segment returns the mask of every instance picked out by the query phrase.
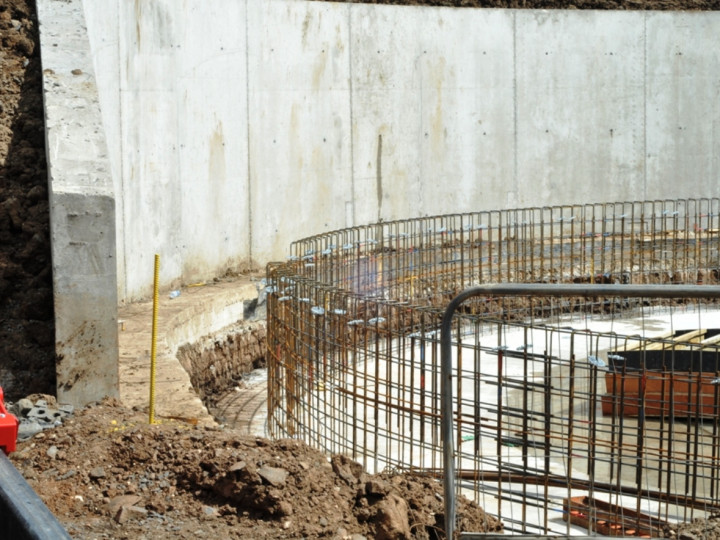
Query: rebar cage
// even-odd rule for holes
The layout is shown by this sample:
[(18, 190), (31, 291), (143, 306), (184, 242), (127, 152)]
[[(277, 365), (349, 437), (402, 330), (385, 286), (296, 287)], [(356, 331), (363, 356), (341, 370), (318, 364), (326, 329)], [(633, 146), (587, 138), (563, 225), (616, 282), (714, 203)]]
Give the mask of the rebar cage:
[[(332, 232), (295, 242), (287, 262), (268, 265), (268, 427), (275, 437), (297, 437), (327, 452), (348, 454), (372, 471), (399, 470), (442, 476), (439, 322), (446, 304), (464, 288), (485, 283), (694, 284), (717, 285), (719, 274), (720, 199), (695, 199), (550, 207), (458, 214), (379, 223)], [(467, 301), (453, 319), (453, 407), (458, 489), (515, 533), (568, 534), (580, 531), (655, 537), (666, 523), (708, 517), (720, 508), (719, 418), (720, 334), (714, 300), (600, 297), (488, 296)]]

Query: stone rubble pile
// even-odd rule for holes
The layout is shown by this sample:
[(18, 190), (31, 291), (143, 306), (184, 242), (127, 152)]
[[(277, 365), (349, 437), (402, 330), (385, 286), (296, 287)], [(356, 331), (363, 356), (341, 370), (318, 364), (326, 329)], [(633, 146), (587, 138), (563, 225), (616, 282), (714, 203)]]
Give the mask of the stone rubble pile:
[(47, 398), (38, 398), (34, 400), (29, 398), (23, 398), (14, 403), (8, 402), (6, 404), (7, 411), (16, 416), (19, 422), (18, 435), (18, 441), (23, 441), (29, 439), (38, 433), (44, 430), (56, 427), (62, 424), (65, 419), (73, 415), (74, 411), (74, 406), (67, 404), (57, 405), (52, 397), (48, 396)]

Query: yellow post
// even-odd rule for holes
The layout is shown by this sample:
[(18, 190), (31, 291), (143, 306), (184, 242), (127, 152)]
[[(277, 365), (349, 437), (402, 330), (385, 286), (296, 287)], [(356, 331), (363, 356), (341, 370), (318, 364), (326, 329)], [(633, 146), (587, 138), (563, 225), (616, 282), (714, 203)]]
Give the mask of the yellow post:
[(150, 375), (149, 418), (149, 424), (154, 424), (155, 389), (156, 359), (157, 325), (158, 311), (159, 295), (158, 291), (159, 285), (159, 255), (156, 253), (154, 260), (154, 274), (153, 297), (153, 315), (152, 322), (151, 355)]

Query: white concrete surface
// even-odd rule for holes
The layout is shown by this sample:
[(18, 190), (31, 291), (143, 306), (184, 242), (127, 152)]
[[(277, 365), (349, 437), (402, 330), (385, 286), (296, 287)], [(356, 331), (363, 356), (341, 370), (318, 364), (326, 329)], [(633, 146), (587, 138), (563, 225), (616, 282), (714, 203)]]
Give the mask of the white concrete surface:
[(661, 13), (647, 19), (646, 64), (646, 172), (649, 197), (654, 197), (651, 190), (664, 185), (680, 183), (685, 193), (709, 193), (713, 185), (717, 187), (718, 170), (720, 165), (720, 56), (716, 53), (720, 40), (718, 29), (720, 12), (712, 12), (709, 17), (700, 17), (698, 13)]
[(118, 292), (123, 302), (149, 295), (153, 253), (163, 255), (162, 281), (165, 286), (202, 279), (244, 265), (283, 258), (292, 240), (350, 225), (422, 215), (527, 206), (656, 198), (711, 197), (719, 196), (720, 62), (713, 46), (720, 34), (720, 13), (460, 9), (274, 0), (263, 1), (139, 0), (133, 3), (106, 0), (85, 3), (109, 144), (118, 208)]
[[(321, 232), (346, 226), (345, 203), (352, 201), (350, 161), (351, 151), (351, 113), (348, 100), (350, 93), (349, 76), (348, 5), (320, 2), (272, 2), (248, 2), (248, 83), (249, 91), (247, 136), (250, 142), (249, 172), (251, 188), (250, 226), (252, 230), (251, 249), (246, 256), (262, 262), (283, 256), (293, 239), (289, 231)], [(285, 248), (277, 250), (276, 241), (286, 242)]]
[[(99, 0), (93, 4), (102, 9), (104, 16), (96, 19), (87, 29), (89, 42), (93, 44), (90, 50), (94, 69), (96, 86), (98, 90), (102, 121), (106, 136), (106, 140), (119, 141), (122, 133), (121, 129), (118, 88), (120, 87), (120, 68), (107, 68), (118, 65), (119, 45), (118, 4), (112, 0)], [(116, 242), (121, 245), (123, 241), (122, 227), (123, 205), (123, 198), (116, 195), (122, 193), (122, 179), (121, 148), (119, 144), (111, 144), (107, 147), (112, 180), (112, 188), (115, 195)], [(122, 247), (116, 251), (118, 269), (125, 269), (125, 251)], [(122, 299), (125, 290), (124, 281), (118, 280), (118, 294)], [(90, 15), (94, 14), (90, 10), (85, 16)]]
[(351, 10), (352, 43), (353, 168), (357, 224), (430, 214), (447, 213), (503, 207), (507, 205), (506, 191), (514, 189), (513, 130), (513, 71), (507, 68), (513, 64), (513, 19), (503, 10), (457, 10), (445, 8), (414, 8), (357, 4)]
[[(150, 297), (155, 252), (161, 255), (161, 284), (164, 290), (284, 257), (292, 240), (342, 227), (415, 216), (516, 207), (621, 200), (720, 196), (720, 59), (716, 53), (720, 12), (665, 12), (482, 10), (275, 0), (203, 0), (67, 1), (38, 0), (45, 81), (58, 320), (92, 319), (105, 350), (114, 348), (114, 311), (98, 308)], [(77, 353), (74, 346), (62, 353), (65, 341), (77, 338), (77, 323), (59, 323), (58, 350), (66, 359)]]
[(118, 397), (117, 277), (115, 215), (115, 199), (90, 52), (81, 3), (37, 0), (42, 54), (51, 234), (56, 344), (57, 399), (61, 402), (79, 406), (107, 397)]
[[(644, 40), (645, 12), (613, 12), (531, 11), (516, 14), (516, 100), (517, 144), (515, 148), (517, 164), (516, 204), (521, 207), (552, 204), (653, 199), (656, 195), (647, 192), (645, 184), (643, 139), (645, 120), (644, 104), (645, 86), (643, 71), (645, 46), (656, 47)], [(668, 199), (690, 195), (685, 190), (652, 182)], [(668, 92), (664, 86), (659, 92)]]

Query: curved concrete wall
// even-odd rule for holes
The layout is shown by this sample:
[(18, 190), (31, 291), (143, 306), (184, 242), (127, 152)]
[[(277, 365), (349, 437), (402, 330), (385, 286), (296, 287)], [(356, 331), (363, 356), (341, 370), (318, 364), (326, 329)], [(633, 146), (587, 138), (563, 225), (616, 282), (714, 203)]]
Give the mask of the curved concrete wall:
[(108, 144), (117, 208), (118, 291), (121, 302), (148, 296), (151, 287), (153, 253), (161, 253), (163, 285), (195, 281), (249, 264), (283, 258), (293, 239), (355, 224), (429, 214), (512, 207), (617, 200), (720, 196), (720, 60), (715, 47), (720, 30), (720, 13), (498, 10), (408, 7), (283, 0), (253, 2), (238, 0), (98, 0), (84, 4)]

